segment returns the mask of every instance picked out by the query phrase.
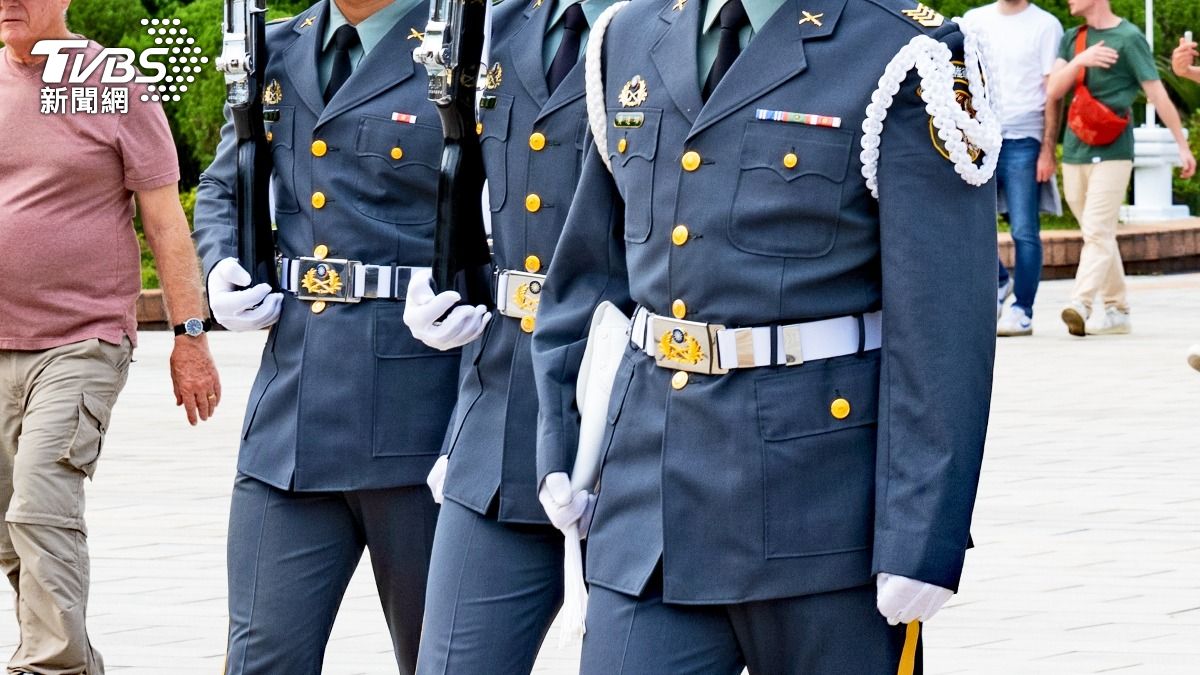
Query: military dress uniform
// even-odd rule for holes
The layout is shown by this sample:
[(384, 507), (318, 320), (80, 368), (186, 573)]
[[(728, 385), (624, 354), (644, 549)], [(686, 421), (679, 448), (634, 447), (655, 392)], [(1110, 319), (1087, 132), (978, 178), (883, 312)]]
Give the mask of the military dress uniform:
[[(544, 293), (532, 347), (541, 413), (538, 443), (539, 477), (571, 469), (578, 431), (574, 386), (592, 308), (605, 299), (634, 314), (632, 336), (613, 383), (595, 511), (589, 536), (587, 576), (591, 589), (581, 671), (586, 674), (645, 673), (802, 673), (874, 675), (920, 669), (919, 645), (911, 627), (889, 627), (875, 607), (874, 575), (885, 572), (956, 590), (963, 564), (988, 415), (994, 346), (994, 187), (967, 185), (919, 96), (922, 79), (902, 68), (883, 128), (867, 141), (867, 110), (892, 58), (919, 35), (963, 60), (964, 35), (937, 12), (902, 0), (781, 0), (771, 12), (747, 0), (742, 23), (712, 22), (714, 0), (634, 1), (617, 14), (603, 41), (608, 170), (595, 148), (590, 150)], [(700, 38), (706, 24), (737, 35), (741, 51), (714, 87), (697, 59), (712, 53)]]
[[(230, 618), (227, 673), (319, 673), (325, 646), (340, 601), (365, 546), (370, 548), (376, 580), (401, 672), (414, 672), (436, 509), (423, 481), (438, 455), (454, 401), (459, 352), (435, 352), (412, 337), (402, 320), (404, 291), (413, 267), (427, 266), (432, 257), (437, 185), (443, 138), (436, 111), (427, 99), (427, 80), (416, 69), (410, 53), (420, 40), (409, 38), (427, 23), (427, 6), (418, 0), (399, 0), (359, 23), (350, 39), (343, 39), (347, 22), (334, 4), (323, 0), (294, 18), (268, 26), (264, 100), (273, 165), (272, 183), (284, 301), (278, 321), (270, 331), (246, 411), (231, 511), (228, 549)], [(201, 178), (196, 211), (196, 239), (207, 274), (219, 260), (237, 255), (235, 220), (236, 146), (231, 125), (226, 123), (215, 160)], [(337, 48), (349, 54), (350, 77), (324, 102), (337, 64)]]
[(563, 597), (563, 540), (560, 532), (551, 526), (539, 502), (535, 454), (537, 400), (529, 342), (537, 319), (538, 300), (578, 179), (587, 142), (583, 55), (588, 26), (612, 1), (525, 0), (505, 2), (492, 7), (490, 57), (480, 102), (478, 127), (486, 170), (499, 310), (480, 339), (465, 347), (458, 404), (447, 436), (448, 461), (442, 510), (437, 527), (418, 671), (425, 674), (528, 673)]

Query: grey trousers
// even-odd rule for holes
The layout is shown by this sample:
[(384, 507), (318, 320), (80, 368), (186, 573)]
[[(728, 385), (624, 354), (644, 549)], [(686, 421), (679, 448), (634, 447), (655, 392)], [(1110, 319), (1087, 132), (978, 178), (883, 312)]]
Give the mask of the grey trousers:
[(745, 666), (752, 675), (918, 675), (922, 673), (919, 628), (889, 625), (875, 608), (875, 584), (835, 592), (785, 599), (726, 605), (675, 605), (662, 602), (661, 574), (657, 573), (641, 598), (591, 586), (580, 674), (585, 675), (644, 675), (649, 673), (679, 675), (738, 675)]
[(86, 627), (90, 572), (85, 521), (85, 480), (95, 473), (112, 407), (125, 383), (132, 352), (128, 339), (118, 346), (92, 339), (41, 351), (0, 350), (0, 509), (5, 521), (0, 530), (0, 565), (16, 594), (16, 611), (21, 640), (9, 663), (9, 671), (26, 671), (43, 675), (103, 675), (102, 656), (91, 646)]
[(366, 546), (369, 550), (378, 591), (393, 643), (400, 674), (411, 675), (415, 669), (425, 597), (425, 585), (438, 509), (425, 485), (353, 492), (294, 492), (281, 490), (239, 473), (234, 482), (227, 551), (230, 627), (225, 673), (229, 675), (307, 675), (321, 673), (326, 646), (341, 600)]
[(446, 499), (438, 521), (418, 667), (419, 675), (529, 675), (541, 644), (561, 604), (563, 593), (563, 535), (550, 525), (505, 524)]

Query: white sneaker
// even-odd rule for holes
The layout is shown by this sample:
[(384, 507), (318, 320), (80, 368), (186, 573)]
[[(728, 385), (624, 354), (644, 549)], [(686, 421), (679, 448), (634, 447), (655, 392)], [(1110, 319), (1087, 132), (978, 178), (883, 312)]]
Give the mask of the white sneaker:
[(1200, 371), (1200, 344), (1194, 344), (1189, 350), (1187, 358), (1188, 364), (1195, 370)]
[(1014, 305), (1008, 308), (1008, 312), (1004, 314), (998, 323), (997, 328), (997, 336), (1003, 337), (1020, 336), (1029, 336), (1033, 334), (1031, 317), (1022, 309)]
[(1096, 320), (1086, 327), (1087, 334), (1094, 335), (1114, 335), (1129, 334), (1131, 330), (1131, 323), (1129, 313), (1120, 310), (1115, 307), (1110, 306), (1105, 308), (1104, 314), (1098, 316)]
[(1076, 336), (1085, 336), (1087, 333), (1085, 326), (1087, 320), (1090, 314), (1089, 308), (1077, 301), (1073, 301), (1062, 310), (1061, 315), (1061, 319), (1066, 325), (1070, 334)]
[(1012, 293), (1014, 283), (1011, 275), (1008, 280), (1002, 285), (998, 286), (997, 297), (997, 321), (1001, 318), (1005, 301)]

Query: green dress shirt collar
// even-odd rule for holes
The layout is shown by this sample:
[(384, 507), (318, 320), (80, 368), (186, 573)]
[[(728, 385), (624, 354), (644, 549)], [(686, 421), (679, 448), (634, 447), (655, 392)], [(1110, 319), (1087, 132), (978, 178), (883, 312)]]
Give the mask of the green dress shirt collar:
[[(543, 70), (548, 72), (550, 66), (562, 40), (563, 26), (562, 19), (566, 11), (576, 0), (546, 0), (543, 5), (550, 5), (551, 14), (546, 25), (546, 35), (543, 45)], [(616, 0), (581, 0), (580, 4), (589, 25), (594, 25), (599, 16)], [(581, 37), (580, 56), (582, 58), (586, 47), (589, 30)]]
[[(718, 20), (720, 11), (728, 0), (705, 0), (698, 46), (697, 62), (699, 83), (702, 88), (715, 59), (719, 41), (720, 30)], [(739, 33), (739, 41), (743, 50), (754, 35), (760, 32), (768, 21), (784, 4), (787, 0), (741, 0), (749, 21), (749, 26), (744, 27)]]

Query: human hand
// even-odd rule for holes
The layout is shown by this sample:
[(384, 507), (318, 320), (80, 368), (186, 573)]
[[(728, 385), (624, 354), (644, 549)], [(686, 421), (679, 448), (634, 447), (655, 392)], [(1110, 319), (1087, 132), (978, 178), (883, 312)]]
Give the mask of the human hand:
[(430, 274), (426, 273), (413, 273), (408, 285), (403, 320), (415, 337), (430, 347), (444, 351), (468, 344), (480, 336), (492, 316), (484, 306), (455, 306), (462, 298), (457, 292), (448, 291), (434, 295)]
[(1172, 70), (1176, 75), (1200, 82), (1200, 66), (1193, 65), (1200, 52), (1197, 48), (1197, 43), (1185, 37), (1181, 37), (1179, 45), (1172, 53)]
[(431, 492), (434, 501), (439, 505), (443, 503), (444, 495), (444, 484), (448, 463), (448, 455), (440, 455), (436, 461), (427, 477), (426, 482)]
[(1180, 146), (1179, 150), (1179, 154), (1181, 162), (1180, 177), (1183, 179), (1188, 179), (1195, 175), (1197, 167), (1196, 160), (1186, 143)]
[(925, 622), (931, 619), (953, 595), (952, 591), (941, 587), (901, 576), (881, 572), (877, 578), (877, 606), (880, 613), (892, 625), (917, 621)]
[[(539, 491), (538, 498), (551, 521), (556, 528), (565, 533), (566, 529), (573, 524), (579, 523), (581, 539), (585, 532), (581, 518), (589, 511), (589, 504), (594, 502), (594, 498), (582, 489), (572, 494), (569, 476), (564, 472), (555, 472), (546, 476)], [(587, 523), (590, 525), (590, 516)]]
[(1054, 180), (1056, 173), (1057, 163), (1053, 146), (1044, 145), (1037, 159), (1036, 172), (1036, 180), (1040, 183)]
[(244, 288), (251, 283), (250, 274), (233, 258), (225, 258), (218, 262), (211, 271), (208, 278), (208, 296), (214, 319), (230, 331), (249, 331), (268, 327), (277, 321), (281, 310), (282, 293), (271, 293), (271, 287), (265, 282), (251, 288)]
[(1072, 59), (1072, 63), (1080, 67), (1098, 67), (1106, 69), (1109, 68), (1117, 62), (1119, 58), (1119, 54), (1115, 49), (1105, 46), (1103, 39), (1077, 55)]
[(170, 357), (170, 369), (176, 405), (184, 407), (190, 425), (195, 426), (199, 420), (207, 420), (214, 412), (220, 400), (221, 390), (218, 373), (207, 345), (206, 336), (192, 337), (183, 335), (175, 337), (175, 344)]

